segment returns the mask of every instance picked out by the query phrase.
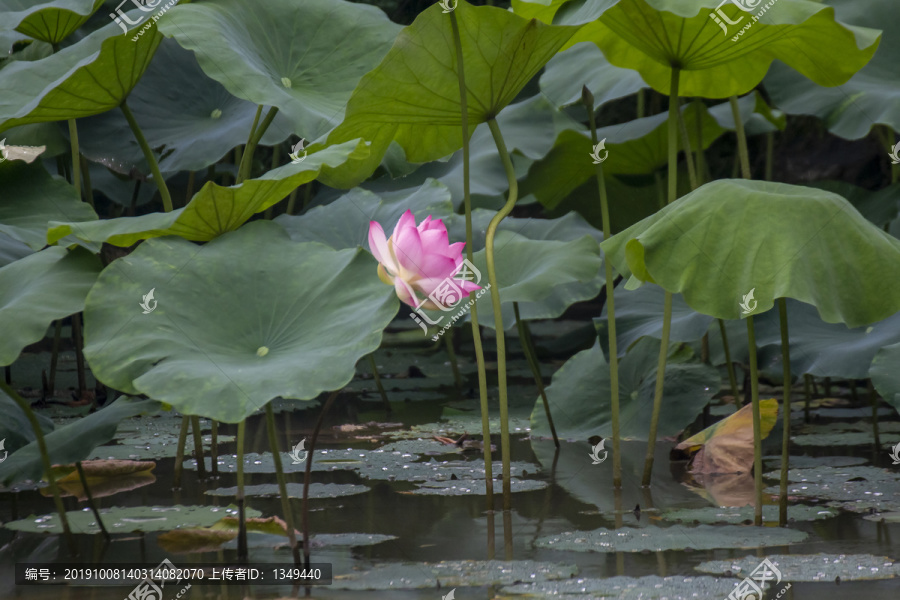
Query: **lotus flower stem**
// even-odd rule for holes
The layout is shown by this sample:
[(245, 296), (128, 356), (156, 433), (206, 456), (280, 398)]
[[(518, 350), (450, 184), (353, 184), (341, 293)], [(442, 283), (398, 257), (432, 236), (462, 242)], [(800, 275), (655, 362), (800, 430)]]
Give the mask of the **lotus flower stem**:
[(874, 386), (871, 380), (867, 380), (867, 385), (872, 412), (872, 423), (873, 427), (874, 441), (876, 448), (880, 448), (881, 445), (880, 440), (878, 422), (878, 397), (875, 391)]
[(314, 429), (308, 451), (304, 477), (304, 486), (302, 504), (302, 519), (304, 562), (305, 567), (309, 569), (310, 561), (309, 522), (309, 513), (308, 492), (310, 484), (312, 463), (316, 444), (325, 416), (339, 394), (340, 390), (336, 390), (329, 395), (321, 410)]
[(752, 179), (749, 159), (749, 155), (746, 136), (743, 122), (740, 113), (737, 96), (731, 96), (729, 99), (735, 124), (735, 128), (738, 144), (738, 152), (743, 179)]
[(104, 538), (108, 541), (110, 540), (110, 536), (103, 522), (100, 514), (98, 510), (85, 475), (81, 461), (77, 461), (75, 464), (79, 479), (84, 490), (88, 505), (91, 510)]
[[(451, 25), (456, 52), (460, 97), (463, 163), (463, 184), (466, 231), (466, 255), (469, 262), (473, 261), (473, 245), (470, 185), (470, 144), (468, 122), (467, 97), (464, 66), (460, 34), (455, 12), (450, 13)], [(478, 374), (480, 407), (482, 420), (483, 451), (486, 491), (486, 505), (489, 511), (493, 509), (493, 484), (491, 442), (487, 388), (486, 369), (476, 303), (471, 306), (470, 319)], [(493, 556), (493, 527), (489, 531), (489, 547)]]
[[(697, 189), (699, 185), (697, 172), (694, 163), (694, 156), (691, 148), (691, 144), (684, 116), (684, 112), (681, 108), (679, 98), (677, 114), (679, 130), (679, 137), (681, 138), (685, 160), (687, 167), (690, 186), (692, 191)], [(697, 120), (702, 120), (702, 114), (698, 112)], [(698, 143), (702, 150), (702, 139)]]
[(386, 392), (383, 386), (374, 357), (374, 353), (370, 353), (368, 357), (373, 376), (375, 383), (383, 402), (385, 409), (388, 413), (393, 412)]
[[(248, 140), (246, 144), (247, 149), (251, 147), (262, 114), (263, 106), (261, 103), (257, 108), (248, 136)], [(238, 177), (241, 178), (244, 172), (245, 167), (243, 161), (246, 157), (246, 153), (242, 156), (236, 153), (235, 158), (236, 162), (239, 166), (238, 171)]]
[(247, 179), (251, 176), (253, 158), (255, 150), (268, 128), (271, 124), (278, 112), (278, 108), (273, 105), (267, 113), (259, 127), (254, 127), (250, 138), (244, 150), (240, 163), (238, 178), (236, 183), (238, 184)]
[(211, 468), (211, 478), (218, 478), (218, 422), (212, 418), (211, 423), (211, 444), (210, 448)]
[(724, 320), (717, 319), (723, 343), (723, 347), (729, 379), (735, 406), (735, 413), (740, 409), (739, 392), (734, 366), (731, 356)]
[(45, 439), (40, 424), (30, 406), (11, 386), (5, 382), (0, 382), (0, 389), (8, 395), (19, 407), (23, 411), (33, 430), (40, 454), (44, 473), (54, 500), (55, 507), (59, 516), (61, 525), (69, 547), (70, 555), (77, 556), (77, 545), (70, 528), (67, 516), (59, 491), (53, 471)]
[[(613, 270), (611, 262), (604, 257), (606, 300), (608, 319), (608, 338), (609, 350), (611, 419), (613, 443), (613, 480), (614, 488), (621, 488), (622, 474), (620, 446), (620, 426), (619, 419), (620, 405), (618, 375), (617, 333), (616, 332)], [(609, 213), (609, 205), (602, 163), (594, 165), (600, 201), (603, 233), (604, 240), (609, 239), (611, 235), (611, 227)], [(594, 109), (594, 98), (587, 86), (583, 86), (582, 99), (588, 114), (591, 133), (592, 144), (596, 145), (598, 140)], [(641, 94), (639, 101), (640, 108), (643, 109), (643, 95)]]
[[(664, 386), (665, 371), (671, 325), (672, 309), (672, 293), (665, 290), (662, 337), (660, 347), (652, 412), (642, 482), (642, 486), (649, 486), (651, 482), (659, 415), (661, 409)], [(671, 73), (667, 139), (668, 161), (668, 186), (667, 205), (677, 200), (677, 157), (679, 98), (680, 68), (672, 66)]]
[(81, 317), (81, 313), (76, 313), (71, 316), (72, 330), (72, 336), (76, 361), (76, 367), (78, 386), (78, 393), (79, 399), (83, 399), (87, 390), (85, 366), (83, 351), (83, 337)]
[(290, 543), (295, 565), (299, 567), (301, 563), (301, 559), (296, 534), (293, 515), (286, 485), (286, 480), (282, 464), (281, 453), (277, 437), (277, 431), (271, 401), (265, 407), (267, 429), (269, 443), (273, 458), (281, 499), (282, 509), (287, 527), (287, 532)]
[(783, 397), (783, 424), (782, 457), (780, 480), (779, 519), (779, 527), (787, 526), (787, 492), (789, 461), (791, 397), (791, 375), (789, 345), (788, 325), (786, 303), (783, 297), (778, 299), (782, 348), (784, 388)]
[(559, 449), (560, 445), (545, 390), (540, 370), (540, 367), (532, 341), (530, 334), (527, 327), (527, 322), (521, 319), (518, 302), (514, 302), (513, 305), (519, 336), (526, 359), (533, 374), (545, 411), (555, 446)]
[(180, 489), (182, 480), (184, 459), (186, 442), (188, 430), (190, 424), (188, 416), (183, 416), (177, 445), (173, 483), (173, 488)]
[(172, 200), (164, 178), (160, 170), (158, 162), (137, 121), (127, 105), (127, 101), (123, 100), (120, 108), (125, 116), (135, 136), (150, 167), (153, 177), (161, 196), (165, 213), (173, 210)]
[(87, 160), (84, 156), (80, 156), (80, 160), (85, 197), (85, 201), (93, 208), (95, 208), (93, 196), (93, 192), (90, 173), (89, 164)]
[(236, 500), (239, 511), (238, 556), (239, 560), (246, 561), (248, 557), (248, 551), (245, 506), (244, 483), (244, 452), (246, 429), (246, 418), (238, 424), (237, 431), (237, 489)]
[(47, 393), (52, 397), (55, 393), (55, 386), (60, 343), (62, 326), (62, 319), (55, 321), (54, 337), (52, 344), (52, 349), (48, 387)]
[(458, 362), (454, 347), (454, 334), (452, 328), (443, 336), (444, 338), (445, 344), (454, 379), (455, 385), (458, 391), (461, 391), (463, 385), (461, 375), (459, 369)]
[(696, 130), (698, 145), (695, 156), (695, 160), (697, 172), (698, 185), (703, 185), (706, 181), (706, 173), (705, 152), (703, 148), (703, 119), (699, 117), (700, 112), (702, 111), (703, 105), (699, 99), (695, 99), (694, 105), (698, 106), (698, 116), (696, 123)]
[(506, 351), (501, 302), (494, 258), (494, 238), (500, 222), (510, 214), (517, 200), (518, 190), (515, 171), (500, 130), (496, 120), (492, 118), (487, 121), (505, 169), (509, 184), (509, 195), (506, 203), (491, 220), (488, 227), (485, 240), (486, 259), (495, 325), (497, 352), (501, 437), (501, 450), (503, 477), (503, 511), (511, 510), (510, 448), (508, 414), (507, 382), (506, 377)]
[(295, 214), (295, 207), (296, 199), (298, 192), (300, 188), (296, 188), (290, 193), (286, 210), (286, 214), (291, 215)]
[(206, 478), (206, 474), (201, 431), (199, 420), (199, 416), (194, 415), (190, 417), (194, 447), (195, 462), (197, 466), (198, 478), (202, 480)]
[(774, 149), (774, 132), (769, 131), (766, 135), (766, 151), (765, 174), (764, 176), (766, 181), (773, 181)]
[(761, 423), (758, 384), (758, 374), (755, 332), (753, 320), (753, 315), (747, 316), (748, 345), (752, 410), (754, 445), (754, 482), (755, 490), (754, 525), (758, 526), (762, 525), (763, 494), (762, 477), (761, 437)]

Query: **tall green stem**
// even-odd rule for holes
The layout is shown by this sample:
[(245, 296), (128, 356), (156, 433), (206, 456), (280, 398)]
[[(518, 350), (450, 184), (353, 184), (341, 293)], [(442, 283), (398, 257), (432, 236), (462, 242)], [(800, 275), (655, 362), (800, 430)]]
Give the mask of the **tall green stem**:
[(725, 324), (723, 319), (717, 319), (722, 339), (729, 381), (735, 405), (735, 412), (740, 409), (739, 392), (733, 361), (732, 362)]
[(190, 417), (192, 429), (192, 435), (194, 446), (195, 461), (197, 466), (198, 478), (202, 480), (206, 478), (205, 462), (203, 452), (201, 428), (199, 421), (199, 416), (194, 415)]
[[(262, 115), (263, 106), (261, 103), (257, 108), (248, 136), (246, 146), (249, 150), (252, 144)], [(244, 172), (245, 167), (244, 162), (247, 156), (246, 152), (240, 158), (238, 169), (238, 178), (241, 178)]]
[(153, 177), (161, 196), (165, 212), (171, 212), (173, 209), (172, 199), (159, 167), (157, 160), (133, 114), (128, 107), (127, 103), (124, 99), (120, 107), (134, 134), (150, 167)]
[(513, 302), (513, 306), (520, 340), (528, 363), (531, 370), (545, 409), (545, 412), (556, 448), (558, 449), (560, 445), (542, 379), (540, 368), (527, 326), (525, 321), (520, 318), (519, 306), (517, 302)]
[[(463, 147), (463, 178), (464, 205), (466, 228), (466, 255), (469, 262), (473, 262), (473, 249), (472, 218), (470, 188), (470, 142), (464, 64), (460, 34), (455, 12), (450, 12), (450, 19), (456, 53), (461, 115), (461, 124)], [(470, 320), (478, 374), (480, 406), (482, 421), (483, 451), (486, 491), (486, 505), (489, 511), (493, 509), (493, 484), (491, 442), (487, 390), (486, 369), (478, 317), (477, 304), (473, 304), (470, 313)], [(493, 547), (492, 527), (489, 531), (489, 547)]]
[(789, 461), (791, 397), (791, 376), (787, 312), (785, 298), (778, 299), (781, 334), (784, 384), (783, 401), (783, 423), (782, 460), (780, 478), (779, 519), (779, 526), (787, 526), (787, 492)]
[(735, 124), (735, 129), (737, 137), (739, 158), (742, 175), (743, 179), (751, 179), (751, 173), (746, 135), (743, 122), (741, 116), (737, 97), (732, 95), (729, 99)]
[(237, 433), (237, 489), (236, 500), (238, 505), (239, 511), (238, 555), (238, 559), (244, 561), (248, 559), (248, 551), (245, 509), (244, 480), (244, 452), (246, 428), (246, 418), (238, 424)]
[(254, 153), (257, 146), (278, 112), (278, 108), (273, 106), (267, 113), (263, 121), (258, 127), (254, 129), (250, 138), (244, 150), (240, 163), (238, 178), (235, 184), (238, 184), (247, 179), (250, 178)]
[(80, 198), (82, 197), (81, 178), (81, 167), (79, 143), (77, 127), (75, 119), (68, 119), (68, 125), (72, 157), (72, 183)]
[(270, 401), (265, 407), (266, 419), (269, 443), (273, 458), (281, 499), (282, 509), (284, 513), (288, 536), (293, 554), (295, 565), (300, 566), (301, 560), (295, 529), (294, 521), (286, 485), (286, 480), (282, 465), (281, 453), (278, 441), (274, 412)]
[(761, 436), (761, 423), (758, 384), (758, 373), (755, 334), (753, 315), (747, 315), (748, 347), (750, 370), (750, 377), (752, 412), (754, 444), (754, 476), (755, 496), (754, 525), (758, 526), (762, 525), (763, 492), (762, 479)]
[[(655, 392), (642, 481), (643, 486), (650, 486), (654, 458), (656, 437), (664, 387), (664, 381), (672, 312), (672, 294), (665, 290), (664, 302), (663, 329), (657, 368)], [(680, 68), (672, 66), (671, 73), (667, 139), (668, 161), (668, 186), (667, 205), (677, 200), (677, 156)]]
[(0, 389), (4, 392), (15, 402), (25, 415), (34, 433), (40, 454), (43, 470), (50, 489), (63, 531), (68, 543), (71, 556), (77, 555), (77, 545), (71, 531), (66, 513), (53, 472), (44, 435), (36, 416), (27, 402), (8, 384), (4, 381), (0, 381)]
[(370, 353), (368, 357), (373, 376), (374, 381), (378, 390), (386, 411), (390, 413), (392, 410), (387, 394), (382, 383), (375, 359), (374, 358), (374, 353)]
[(183, 472), (183, 467), (186, 442), (190, 422), (188, 416), (183, 416), (176, 449), (176, 454), (173, 481), (173, 487), (177, 489), (181, 488)]
[(443, 336), (454, 379), (454, 383), (458, 392), (462, 390), (462, 380), (454, 347), (453, 330), (451, 327)]
[(513, 165), (498, 125), (495, 119), (491, 118), (488, 123), (503, 164), (509, 183), (509, 195), (506, 203), (491, 220), (487, 230), (485, 242), (486, 259), (495, 325), (497, 352), (501, 437), (501, 449), (503, 476), (503, 510), (511, 510), (510, 448), (506, 370), (506, 353), (501, 301), (499, 293), (499, 283), (497, 279), (494, 252), (494, 238), (500, 222), (510, 214), (517, 200), (518, 190), (516, 177)]
[[(697, 170), (695, 168), (693, 155), (688, 131), (684, 117), (684, 112), (681, 108), (679, 98), (677, 111), (679, 131), (688, 172), (689, 183), (692, 191), (699, 186)], [(702, 117), (698, 113), (697, 119), (702, 121)], [(700, 144), (702, 148), (702, 140)]]
[[(606, 296), (606, 302), (608, 317), (608, 335), (610, 378), (610, 393), (613, 447), (613, 482), (615, 488), (621, 488), (622, 472), (620, 446), (620, 428), (619, 417), (620, 405), (618, 375), (617, 333), (616, 332), (613, 270), (611, 262), (604, 257)], [(611, 229), (607, 191), (601, 162), (595, 165), (595, 173), (600, 201), (603, 233), (604, 240), (611, 238)], [(592, 144), (596, 145), (598, 140), (594, 110), (594, 97), (585, 85), (582, 91), (582, 99), (588, 113), (591, 132)], [(643, 110), (643, 89), (639, 94), (639, 110)]]
[(311, 477), (311, 470), (316, 444), (325, 416), (339, 394), (339, 390), (331, 393), (325, 402), (322, 408), (313, 431), (311, 440), (308, 451), (304, 477), (304, 488), (302, 502), (302, 524), (304, 556), (304, 564), (306, 568), (310, 567), (309, 518), (308, 493)]

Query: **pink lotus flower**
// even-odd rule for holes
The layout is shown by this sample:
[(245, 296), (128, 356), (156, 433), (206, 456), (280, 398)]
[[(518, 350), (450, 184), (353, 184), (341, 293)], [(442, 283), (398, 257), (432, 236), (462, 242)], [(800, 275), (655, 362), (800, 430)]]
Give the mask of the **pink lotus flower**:
[[(407, 210), (399, 220), (390, 238), (386, 239), (382, 226), (377, 222), (371, 220), (368, 238), (370, 250), (379, 263), (378, 274), (383, 282), (394, 286), (399, 300), (413, 307), (435, 310), (442, 308), (429, 297), (448, 280), (466, 296), (481, 288), (472, 282), (453, 278), (463, 261), (462, 252), (465, 242), (449, 243), (447, 230), (441, 219), (432, 220), (430, 215), (417, 226), (412, 212)], [(457, 293), (451, 305), (460, 299)]]

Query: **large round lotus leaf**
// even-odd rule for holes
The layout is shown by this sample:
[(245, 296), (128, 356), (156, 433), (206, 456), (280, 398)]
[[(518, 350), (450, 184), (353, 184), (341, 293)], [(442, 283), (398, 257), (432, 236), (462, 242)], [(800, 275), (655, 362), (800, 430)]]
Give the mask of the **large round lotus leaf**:
[[(0, 413), (4, 416), (0, 423), (0, 440), (5, 440), (5, 451), (12, 453), (36, 439), (30, 423), (25, 414), (11, 398), (0, 390)], [(41, 413), (35, 413), (41, 428), (45, 435), (51, 432), (54, 428), (53, 421)]]
[(33, 253), (33, 252), (26, 244), (3, 233), (0, 233), (0, 267), (6, 266)]
[[(158, 402), (149, 400), (136, 402), (121, 398), (109, 406), (44, 435), (51, 464), (69, 464), (87, 458), (95, 447), (108, 442), (112, 439), (120, 422), (134, 416), (159, 410), (160, 406)], [(0, 481), (3, 485), (28, 479), (39, 480), (43, 473), (43, 465), (37, 443), (32, 442), (20, 449), (8, 448), (11, 453), (7, 460), (0, 464)]]
[(825, 89), (802, 77), (797, 77), (795, 72), (779, 63), (774, 64), (765, 79), (765, 86), (774, 103), (788, 114), (817, 115), (833, 134), (849, 139), (857, 139), (866, 136), (874, 125), (881, 123), (900, 131), (900, 82), (896, 76), (896, 58), (900, 52), (900, 31), (886, 24), (900, 22), (900, 4), (891, 0), (861, 2), (854, 0), (822, 0), (822, 4), (834, 7), (837, 17), (847, 23), (884, 30), (881, 42), (871, 61), (843, 85)]
[[(232, 95), (218, 82), (208, 77), (200, 67), (193, 53), (184, 49), (174, 40), (164, 39), (146, 72), (128, 97), (128, 103), (151, 148), (155, 149), (162, 173), (184, 170), (197, 171), (215, 163), (235, 147), (246, 143), (258, 106)], [(121, 110), (109, 112), (78, 121), (80, 151), (89, 159), (104, 164), (117, 163), (120, 172), (130, 172), (135, 165), (144, 173), (150, 174), (143, 154)], [(280, 111), (261, 139), (263, 145), (271, 145), (284, 141), (291, 133), (290, 121)]]
[(39, 250), (46, 245), (46, 234), (49, 220), (64, 220), (76, 222), (96, 220), (98, 216), (88, 204), (81, 201), (74, 187), (61, 178), (51, 176), (40, 163), (27, 164), (21, 161), (8, 161), (0, 164), (0, 187), (3, 191), (3, 201), (0, 205), (0, 232), (25, 243), (35, 250)]
[(195, 52), (202, 69), (235, 96), (259, 105), (275, 106), (290, 118), (296, 134), (315, 140), (340, 122), (346, 103), (361, 77), (375, 67), (388, 50), (400, 29), (378, 8), (337, 0), (272, 0), (250, 3), (239, 0), (222, 0), (178, 6), (167, 13), (159, 22), (159, 28), (168, 37), (173, 37), (184, 47)]
[(591, 531), (575, 531), (537, 538), (534, 543), (536, 547), (567, 551), (596, 552), (636, 552), (692, 549), (701, 550), (720, 548), (749, 548), (763, 546), (779, 546), (803, 541), (809, 536), (806, 532), (784, 528), (739, 526), (733, 525), (714, 526), (702, 524), (695, 527), (677, 525), (666, 527), (649, 526), (642, 528), (598, 529)]
[[(235, 507), (193, 506), (144, 506), (104, 508), (99, 511), (105, 527), (111, 532), (120, 533), (169, 531), (174, 529), (203, 527), (210, 526), (227, 516), (237, 516), (239, 510)], [(61, 534), (63, 530), (57, 514), (51, 514), (38, 517), (34, 516), (3, 524), (9, 529), (28, 532)], [(67, 511), (67, 518), (72, 533), (93, 534), (101, 533), (92, 511)], [(245, 513), (248, 518), (254, 518), (262, 515), (258, 510), (247, 508)]]
[(582, 102), (582, 87), (587, 86), (594, 96), (595, 108), (607, 102), (634, 94), (646, 86), (639, 73), (630, 69), (623, 69), (610, 64), (594, 43), (582, 42), (556, 55), (548, 62), (540, 79), (541, 92), (557, 106), (565, 106)]
[(325, 165), (334, 166), (343, 162), (356, 152), (366, 153), (363, 143), (350, 142), (337, 146), (328, 147), (310, 155), (300, 164), (290, 163), (267, 172), (258, 178), (246, 180), (237, 186), (224, 187), (210, 181), (205, 184), (184, 208), (165, 213), (152, 213), (138, 217), (126, 217), (83, 223), (65, 223), (51, 221), (47, 235), (48, 243), (53, 244), (72, 234), (81, 240), (94, 243), (105, 242), (117, 246), (128, 247), (140, 240), (164, 236), (176, 235), (188, 240), (206, 241), (238, 228), (256, 213), (261, 212), (280, 201), (296, 188), (315, 179)]
[[(609, 367), (599, 347), (599, 341), (592, 348), (578, 353), (558, 370), (546, 391), (558, 436), (569, 439), (586, 440), (593, 436), (611, 437), (610, 377)], [(647, 440), (655, 386), (659, 341), (648, 338), (639, 341), (619, 363), (620, 435), (626, 439)], [(663, 437), (676, 435), (694, 420), (715, 393), (719, 390), (720, 376), (712, 367), (696, 364), (668, 364), (666, 371), (663, 401), (660, 417), (658, 436)], [(542, 399), (538, 398), (531, 416), (534, 436), (550, 436)]]
[(882, 228), (896, 219), (900, 210), (900, 183), (894, 183), (874, 192), (845, 181), (823, 180), (811, 183), (811, 187), (815, 187), (836, 193), (851, 202), (860, 213), (878, 227)]
[(569, 598), (612, 598), (622, 600), (719, 600), (727, 597), (734, 589), (734, 580), (729, 578), (697, 577), (687, 577), (683, 575), (664, 577), (653, 575), (641, 577), (616, 576), (599, 579), (582, 578), (530, 584), (522, 583), (504, 587), (501, 591), (505, 594), (521, 595), (533, 600), (557, 600)]
[[(311, 399), (324, 391), (340, 389), (352, 379), (357, 360), (379, 347), (382, 333), (399, 308), (393, 289), (378, 281), (375, 259), (362, 250), (336, 251), (319, 244), (292, 242), (281, 226), (260, 220), (200, 247), (179, 238), (148, 240), (125, 260), (112, 263), (101, 275), (88, 299), (85, 311), (85, 354), (96, 377), (114, 388), (144, 394), (167, 403), (187, 414), (196, 414), (225, 422), (238, 422), (276, 397)], [(143, 315), (138, 301), (154, 288), (156, 310)]]
[(74, 45), (67, 47), (48, 57), (37, 61), (15, 61), (0, 70), (0, 87), (4, 92), (0, 97), (0, 132), (17, 125), (80, 118), (105, 112), (116, 108), (123, 102), (142, 75), (150, 62), (162, 37), (155, 29), (133, 41), (130, 35), (121, 33), (119, 26), (111, 22)]
[[(377, 67), (363, 77), (349, 101), (344, 122), (329, 135), (329, 143), (341, 142), (360, 137), (373, 142), (371, 157), (326, 175), (325, 183), (334, 187), (351, 187), (371, 174), (381, 161), (391, 142), (395, 141), (403, 148), (408, 162), (428, 162), (451, 154), (462, 147), (461, 118), (456, 53), (449, 16), (436, 3), (421, 13), (412, 24), (401, 31), (394, 45)], [(461, 0), (453, 12), (459, 26), (466, 79), (469, 131), (473, 132), (478, 124), (496, 116), (575, 32), (578, 28), (552, 26), (519, 17), (508, 11), (491, 6), (475, 7)]]
[(900, 362), (900, 342), (885, 347), (878, 351), (872, 363), (869, 373), (875, 388), (887, 402), (900, 412), (900, 370), (898, 366)]
[(59, 43), (84, 24), (97, 9), (103, 4), (105, 0), (55, 0), (42, 2), (33, 0), (0, 0), (0, 12), (3, 18), (2, 28), (15, 30), (32, 38), (51, 44)]
[[(760, 2), (753, 11), (743, 11), (734, 3), (724, 3), (720, 0), (619, 0), (618, 2), (588, 3), (580, 10), (558, 15), (557, 23), (587, 24), (571, 39), (570, 44), (586, 41), (594, 41), (613, 65), (638, 71), (646, 82), (660, 93), (669, 94), (672, 64), (682, 68), (679, 95), (721, 98), (747, 93), (761, 81), (774, 60), (780, 60), (823, 87), (843, 84), (872, 57), (878, 44), (880, 31), (845, 25), (837, 21), (833, 9), (816, 3), (797, 0), (780, 0), (767, 10)], [(723, 23), (719, 27), (712, 18), (716, 12)], [(555, 11), (546, 11), (537, 18), (546, 19)], [(736, 24), (728, 26), (722, 15)], [(556, 10), (564, 3), (553, 3)]]
[[(900, 576), (900, 565), (890, 558), (871, 555), (853, 554), (828, 554), (821, 553), (812, 555), (767, 555), (766, 557), (783, 575), (785, 579), (794, 582), (822, 582), (833, 583), (839, 577), (841, 582), (867, 580), (888, 579)], [(759, 565), (761, 559), (757, 556), (746, 556), (739, 559), (703, 562), (695, 567), (698, 571), (716, 574), (732, 574), (739, 577), (745, 573), (749, 576)]]
[(335, 575), (331, 589), (366, 590), (387, 590), (419, 588), (433, 588), (438, 580), (442, 589), (510, 584), (522, 581), (542, 581), (571, 578), (579, 571), (574, 565), (529, 561), (472, 561), (461, 561), (444, 561), (437, 563), (392, 563), (376, 565), (371, 570)]
[(15, 361), (24, 347), (43, 339), (51, 322), (82, 310), (89, 291), (96, 281), (101, 269), (100, 261), (96, 256), (82, 249), (70, 251), (60, 247), (47, 249), (33, 254), (0, 268), (0, 330), (3, 334), (0, 338), (0, 365), (10, 365)]
[(601, 244), (605, 253), (620, 273), (658, 284), (670, 292), (683, 294), (688, 306), (702, 313), (725, 319), (740, 319), (742, 315), (741, 302), (753, 289), (754, 295), (746, 301), (754, 315), (773, 308), (775, 298), (791, 297), (816, 306), (822, 319), (829, 323), (842, 322), (853, 328), (885, 319), (900, 310), (900, 241), (866, 221), (844, 198), (828, 192), (787, 184), (739, 180), (718, 180), (705, 185)]

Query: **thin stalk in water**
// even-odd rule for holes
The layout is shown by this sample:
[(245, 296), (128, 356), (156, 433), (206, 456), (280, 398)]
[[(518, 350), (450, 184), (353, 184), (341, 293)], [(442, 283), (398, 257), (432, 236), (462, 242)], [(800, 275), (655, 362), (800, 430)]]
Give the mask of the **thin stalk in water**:
[(218, 422), (212, 418), (211, 423), (211, 444), (210, 448), (211, 468), (211, 478), (218, 478)]
[(244, 451), (246, 431), (246, 419), (244, 419), (238, 424), (237, 433), (237, 489), (236, 500), (239, 511), (238, 556), (238, 560), (246, 561), (248, 557), (248, 550), (245, 508), (244, 481)]
[[(654, 399), (642, 480), (642, 486), (650, 486), (655, 450), (656, 437), (664, 387), (664, 381), (672, 314), (672, 295), (669, 291), (665, 291), (662, 336), (658, 361)], [(672, 66), (671, 74), (667, 139), (668, 161), (668, 186), (667, 205), (677, 200), (677, 157), (679, 97), (680, 68)]]
[(374, 352), (368, 355), (369, 361), (375, 383), (383, 402), (386, 411), (390, 413), (392, 410), (387, 394), (382, 383), (374, 357)]
[(782, 460), (780, 478), (779, 516), (779, 526), (787, 526), (787, 494), (789, 459), (790, 431), (791, 373), (790, 365), (789, 342), (786, 302), (783, 297), (778, 299), (782, 349), (784, 387), (783, 400), (783, 423)]
[(150, 167), (153, 177), (161, 196), (165, 213), (173, 210), (172, 199), (164, 179), (160, 170), (158, 162), (143, 133), (133, 114), (128, 107), (127, 103), (124, 99), (120, 107), (134, 134)]
[(875, 391), (874, 386), (871, 380), (867, 380), (867, 385), (871, 407), (872, 415), (872, 422), (875, 446), (879, 449), (881, 447), (878, 423), (878, 397)]
[(324, 421), (325, 416), (339, 394), (339, 390), (331, 393), (324, 404), (321, 410), (312, 434), (310, 445), (308, 451), (304, 477), (304, 487), (302, 503), (302, 521), (304, 560), (305, 569), (310, 567), (310, 561), (309, 522), (309, 512), (308, 493), (311, 477), (311, 470), (314, 453), (317, 440)]
[(753, 315), (746, 317), (747, 322), (751, 396), (754, 445), (754, 484), (755, 490), (754, 525), (761, 526), (763, 521), (762, 517), (763, 499), (762, 472), (761, 441), (761, 423), (758, 384), (758, 372), (755, 333)]
[[(689, 183), (692, 191), (697, 189), (699, 182), (697, 171), (694, 164), (694, 156), (691, 148), (691, 144), (684, 116), (684, 112), (681, 108), (679, 98), (679, 104), (677, 113), (679, 130), (679, 136), (682, 142), (685, 161), (687, 166)], [(701, 115), (697, 114), (698, 121), (702, 119)], [(702, 140), (699, 145), (702, 149)]]
[(81, 170), (82, 172), (85, 200), (92, 208), (95, 208), (93, 197), (93, 191), (88, 160), (82, 155), (80, 159)]
[[(456, 53), (461, 115), (461, 123), (463, 147), (463, 177), (464, 205), (466, 229), (466, 255), (469, 262), (473, 262), (473, 245), (470, 185), (470, 143), (468, 125), (467, 95), (464, 66), (460, 34), (455, 12), (450, 12), (450, 19)], [(493, 510), (493, 484), (491, 442), (487, 392), (486, 369), (476, 303), (471, 306), (470, 319), (478, 374), (480, 406), (482, 420), (483, 454), (485, 472), (486, 502), (488, 510)], [(493, 549), (493, 528), (489, 528), (489, 548)]]
[(445, 345), (454, 379), (455, 386), (460, 393), (462, 390), (462, 380), (454, 347), (454, 337), (453, 330), (452, 328), (446, 332), (444, 336)]
[(40, 454), (44, 475), (47, 480), (50, 491), (53, 497), (55, 507), (57, 511), (64, 534), (68, 543), (70, 553), (73, 557), (77, 555), (77, 546), (68, 522), (67, 516), (52, 468), (44, 435), (36, 416), (29, 405), (11, 386), (4, 382), (0, 382), (0, 389), (4, 392), (15, 402), (25, 415), (34, 433)]
[(203, 451), (201, 429), (199, 421), (199, 416), (193, 415), (190, 419), (192, 430), (192, 435), (194, 446), (195, 461), (197, 466), (198, 478), (202, 480), (206, 478), (206, 473), (204, 456)]
[(77, 461), (75, 464), (79, 479), (84, 490), (88, 505), (91, 510), (104, 538), (108, 541), (110, 540), (110, 535), (103, 522), (89, 487), (87, 479), (85, 475), (81, 461)]
[(301, 563), (299, 548), (296, 536), (294, 521), (286, 485), (286, 480), (282, 465), (280, 448), (278, 443), (276, 426), (271, 401), (265, 407), (266, 419), (269, 443), (273, 458), (281, 499), (282, 509), (284, 513), (287, 527), (287, 532), (291, 547), (295, 565), (299, 567)]
[(185, 449), (188, 430), (190, 424), (189, 417), (183, 415), (176, 451), (175, 466), (174, 470), (173, 485), (174, 489), (180, 489), (182, 480)]
[(737, 97), (732, 95), (729, 99), (735, 124), (735, 128), (738, 145), (738, 153), (741, 171), (743, 179), (752, 179), (749, 159), (749, 155), (746, 135), (743, 122), (741, 116)]
[[(620, 426), (619, 419), (620, 405), (618, 375), (617, 335), (616, 331), (613, 270), (611, 262), (604, 256), (606, 303), (608, 318), (608, 333), (612, 429), (613, 445), (613, 482), (615, 488), (621, 488), (622, 472), (620, 446)], [(607, 192), (602, 163), (595, 164), (595, 173), (600, 201), (603, 233), (604, 240), (611, 238), (611, 227)], [(587, 86), (583, 86), (582, 99), (588, 114), (591, 132), (592, 145), (597, 145), (598, 139), (594, 111), (594, 98)], [(642, 91), (639, 102), (643, 104)]]
[[(503, 164), (508, 179), (509, 191), (507, 202), (490, 221), (485, 238), (485, 249), (496, 335), (501, 437), (501, 448), (503, 483), (503, 511), (511, 510), (510, 448), (506, 370), (506, 350), (501, 301), (499, 291), (499, 283), (497, 278), (494, 253), (494, 238), (500, 222), (511, 213), (518, 197), (518, 187), (514, 168), (497, 122), (492, 118), (487, 121)], [(489, 445), (486, 439), (485, 446)]]
[(545, 411), (555, 446), (558, 450), (560, 444), (552, 417), (548, 399), (546, 395), (540, 370), (540, 366), (537, 360), (536, 353), (528, 331), (526, 322), (521, 319), (518, 302), (514, 302), (513, 305), (519, 336), (526, 359), (533, 374)]
[(62, 320), (55, 320), (54, 338), (53, 338), (48, 387), (48, 394), (51, 396), (55, 395), (55, 385), (59, 352), (59, 348), (61, 336), (62, 324)]
[(723, 343), (723, 347), (729, 379), (735, 406), (735, 412), (740, 409), (739, 392), (734, 366), (731, 357), (725, 324), (723, 319), (717, 319)]
[(80, 313), (76, 313), (71, 316), (72, 330), (72, 339), (75, 353), (78, 388), (78, 396), (79, 400), (83, 400), (87, 391), (85, 365), (83, 350), (83, 337), (81, 319)]

